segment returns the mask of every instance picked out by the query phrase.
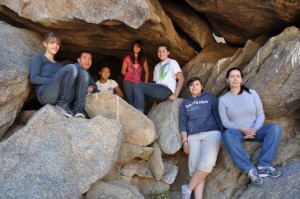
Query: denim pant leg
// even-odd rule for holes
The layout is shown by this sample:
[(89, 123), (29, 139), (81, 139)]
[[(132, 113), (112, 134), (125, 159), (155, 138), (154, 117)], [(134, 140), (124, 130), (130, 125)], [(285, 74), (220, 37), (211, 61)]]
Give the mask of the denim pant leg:
[(275, 157), (277, 149), (281, 135), (281, 128), (279, 125), (275, 124), (267, 124), (269, 125), (265, 125), (258, 130), (256, 136), (254, 140), (257, 141), (263, 142), (261, 153), (258, 161), (258, 165), (261, 166), (272, 166), (272, 161)]
[(246, 153), (242, 145), (242, 143), (244, 135), (241, 131), (234, 129), (229, 129), (222, 133), (222, 140), (226, 149), (231, 156), (234, 162), (242, 171), (246, 173), (247, 172), (253, 167), (253, 164), (251, 163), (249, 155)]
[(75, 65), (71, 64), (66, 66), (65, 66), (58, 71), (49, 82), (48, 82), (42, 86), (37, 90), (37, 97), (40, 103), (44, 105), (48, 103), (51, 104), (55, 104), (58, 102), (66, 103), (70, 104), (72, 101), (72, 88), (75, 82), (78, 72), (78, 71)]
[(78, 68), (78, 75), (75, 84), (73, 88), (73, 94), (75, 94), (75, 97), (72, 98), (75, 99), (73, 109), (75, 111), (84, 109), (85, 101), (85, 97), (86, 97), (89, 84), (89, 76), (87, 71), (81, 68)]
[(134, 90), (133, 90), (134, 88), (134, 84), (136, 83), (127, 80), (123, 82), (123, 86), (125, 95), (128, 103), (131, 105), (133, 105)]
[(143, 112), (144, 112), (144, 96), (146, 95), (154, 99), (159, 100), (164, 100), (168, 99), (169, 96), (173, 94), (171, 90), (167, 87), (159, 84), (151, 83), (144, 83), (140, 82), (142, 83), (135, 83), (134, 88), (134, 98), (133, 103), (134, 101), (134, 107), (138, 109)]

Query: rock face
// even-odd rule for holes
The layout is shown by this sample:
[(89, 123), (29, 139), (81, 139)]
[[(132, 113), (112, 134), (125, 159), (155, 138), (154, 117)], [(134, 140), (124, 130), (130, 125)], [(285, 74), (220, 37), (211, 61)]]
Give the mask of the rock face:
[(33, 57), (35, 52), (39, 51), (41, 52), (40, 42), (38, 36), (26, 30), (16, 28), (2, 22), (0, 22), (0, 67), (1, 65), (0, 74), (0, 139), (5, 132), (14, 121), (18, 113), (21, 109), (29, 93), (30, 89), (28, 78), (28, 72), (32, 57)]
[(249, 64), (244, 70), (246, 75), (244, 79), (248, 82), (246, 85), (252, 88), (257, 88), (258, 93), (262, 96), (262, 100), (264, 104), (264, 108), (268, 118), (272, 119), (276, 118), (285, 117), (300, 118), (299, 111), (300, 85), (299, 77), (300, 75), (300, 31), (295, 27), (289, 27), (279, 35), (272, 38), (260, 49)]
[[(227, 85), (225, 80), (226, 78), (226, 74), (228, 69), (234, 67), (238, 67), (242, 68), (250, 62), (259, 49), (261, 47), (257, 43), (250, 40), (249, 40), (242, 49), (238, 49), (232, 57), (230, 57), (224, 58), (219, 60), (211, 72), (207, 80), (207, 82), (204, 81), (204, 88), (209, 91), (213, 92), (216, 96), (218, 96), (224, 92), (226, 91), (226, 87)], [(201, 70), (200, 72), (201, 76), (203, 73)]]
[(181, 147), (182, 146), (181, 142), (181, 138), (179, 130), (179, 123), (178, 125), (179, 117), (179, 105), (181, 104), (182, 100), (183, 99), (176, 99), (174, 102), (170, 100), (165, 101), (161, 103), (155, 108), (150, 111), (148, 115), (149, 118), (153, 121), (155, 126), (157, 130), (158, 138), (158, 143), (162, 151), (167, 154), (173, 154), (177, 152)]
[(85, 109), (90, 117), (92, 118), (98, 115), (101, 115), (113, 119), (115, 119), (121, 122), (124, 128), (124, 141), (130, 143), (140, 146), (146, 146), (152, 143), (157, 137), (155, 128), (152, 121), (147, 118), (144, 114), (133, 107), (116, 95), (111, 94), (109, 93), (101, 92), (99, 93), (93, 94), (86, 97), (86, 105)]
[(286, 27), (299, 24), (299, 2), (295, 0), (287, 1), (277, 1), (273, 0), (266, 3), (258, 0), (242, 1), (233, 0), (225, 1), (208, 0), (204, 1), (196, 0), (177, 1), (139, 0), (135, 1), (83, 0), (56, 1), (40, 0), (23, 1), (15, 0), (0, 0), (0, 12), (3, 20), (43, 35), (50, 31), (55, 31), (61, 33), (63, 40), (64, 47), (58, 55), (59, 59), (68, 59), (76, 61), (78, 53), (83, 49), (91, 50), (97, 63), (104, 57), (114, 57), (121, 60), (130, 52), (131, 43), (136, 39), (143, 40), (150, 67), (158, 62), (156, 51), (159, 44), (166, 43), (171, 46), (171, 57), (176, 59), (182, 66), (191, 59), (203, 48), (215, 42), (212, 32), (219, 36), (223, 36), (228, 43), (243, 46), (248, 39), (253, 39), (263, 34), (276, 35)]
[(206, 21), (198, 16), (190, 7), (185, 4), (179, 4), (171, 0), (163, 0), (165, 1), (161, 1), (162, 6), (165, 11), (176, 24), (196, 43), (198, 47), (204, 48), (207, 46), (216, 42), (213, 36), (212, 30), (211, 29)]
[(121, 124), (117, 121), (98, 116), (90, 120), (80, 119), (68, 119), (61, 114), (57, 109), (48, 104), (35, 114), (30, 120), (27, 125), (12, 136), (0, 144), (0, 151), (1, 155), (0, 162), (1, 169), (0, 174), (0, 198), (78, 198), (89, 189), (90, 185), (98, 179), (102, 178), (113, 167), (118, 155), (123, 135)]
[(294, 23), (299, 20), (299, 14), (300, 6), (299, 1), (278, 1), (272, 0), (267, 3), (257, 0), (231, 0), (227, 1), (217, 0), (185, 0), (191, 7), (200, 12), (205, 14), (209, 21), (215, 31), (225, 38), (226, 41), (235, 44), (245, 43), (249, 39), (253, 39), (257, 36), (264, 33), (270, 33), (280, 30), (290, 24)]
[(1, 7), (0, 12), (5, 16), (4, 18), (19, 24), (38, 33), (44, 35), (51, 30), (60, 33), (62, 37), (63, 45), (68, 47), (68, 51), (62, 49), (57, 58), (76, 60), (81, 50), (85, 49), (91, 51), (98, 63), (103, 56), (113, 56), (121, 60), (131, 52), (131, 46), (134, 40), (138, 39), (143, 41), (150, 66), (154, 66), (158, 61), (156, 53), (158, 44), (166, 43), (172, 46), (172, 55), (182, 64), (186, 62), (195, 55), (193, 48), (189, 46), (187, 42), (179, 36), (169, 18), (164, 12), (158, 0), (148, 1), (143, 0), (133, 1), (112, 1), (108, 0), (102, 1), (95, 0), (47, 1), (49, 0), (36, 1), (0, 0)]
[[(219, 71), (220, 63), (222, 63), (223, 58), (232, 57), (236, 52), (238, 50), (231, 47), (226, 44), (218, 43), (207, 46), (206, 48), (205, 48), (196, 56), (183, 67), (183, 73), (186, 79), (185, 83), (181, 92), (183, 96), (187, 97), (189, 94), (189, 92), (186, 86), (186, 85), (188, 81), (191, 77), (200, 77), (203, 84), (206, 85), (206, 82), (211, 79), (212, 71), (218, 69)], [(205, 86), (204, 89), (207, 89), (207, 86)], [(215, 67), (217, 63), (218, 63), (217, 67)], [(213, 84), (215, 83), (213, 80)]]
[[(93, 0), (91, 1), (78, 1), (80, 0), (64, 1), (57, 0), (51, 1), (26, 1), (22, 2), (16, 1), (1, 0), (1, 4), (6, 6), (14, 11), (19, 15), (25, 18), (28, 18), (35, 22), (40, 22), (45, 26), (49, 26), (54, 23), (55, 24), (74, 19), (79, 19), (91, 23), (99, 24), (108, 20), (114, 20), (121, 21), (133, 28), (137, 28), (141, 26), (145, 21), (150, 20), (156, 21), (159, 20), (157, 15), (155, 13), (151, 13), (150, 7), (146, 1), (140, 0), (130, 2), (116, 1), (113, 2), (109, 1), (103, 1), (101, 2)], [(132, 15), (127, 15), (129, 11)], [(114, 11), (118, 10), (118, 12)], [(109, 21), (106, 23), (110, 23)]]

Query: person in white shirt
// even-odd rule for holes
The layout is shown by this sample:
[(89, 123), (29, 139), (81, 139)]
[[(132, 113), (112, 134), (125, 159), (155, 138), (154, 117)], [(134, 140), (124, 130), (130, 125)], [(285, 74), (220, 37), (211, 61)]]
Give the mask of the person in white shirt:
[(120, 97), (123, 98), (124, 96), (122, 91), (115, 80), (111, 79), (107, 79), (110, 77), (110, 68), (107, 66), (103, 66), (99, 71), (100, 78), (96, 83), (97, 87), (100, 92), (108, 92), (113, 94), (114, 93)]
[[(158, 58), (162, 61), (155, 66), (153, 80), (156, 83), (146, 83), (142, 82), (134, 84), (134, 99), (133, 103), (135, 108), (136, 108), (144, 113), (144, 99), (145, 95), (155, 100), (165, 100), (169, 99), (173, 101), (176, 100), (181, 90), (182, 86), (184, 82), (184, 77), (180, 67), (176, 60), (168, 58), (170, 52), (168, 45), (163, 44), (158, 47)], [(178, 84), (177, 80), (178, 78)]]

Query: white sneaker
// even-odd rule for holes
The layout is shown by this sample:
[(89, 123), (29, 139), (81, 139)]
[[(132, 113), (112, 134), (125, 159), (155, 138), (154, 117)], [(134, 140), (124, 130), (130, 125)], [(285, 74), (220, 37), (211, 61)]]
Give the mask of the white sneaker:
[(263, 180), (262, 177), (260, 177), (257, 173), (257, 171), (255, 167), (251, 168), (248, 172), (248, 176), (251, 180), (252, 183), (256, 185), (261, 185), (263, 184)]
[(186, 184), (181, 186), (182, 194), (182, 199), (190, 199), (191, 195), (191, 193), (188, 189), (188, 187)]

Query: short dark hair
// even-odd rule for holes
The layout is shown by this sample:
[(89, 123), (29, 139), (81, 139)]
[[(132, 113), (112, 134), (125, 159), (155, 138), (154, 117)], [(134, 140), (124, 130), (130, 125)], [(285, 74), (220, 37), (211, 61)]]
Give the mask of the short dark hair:
[(202, 82), (200, 78), (198, 77), (191, 77), (188, 81), (186, 86), (188, 87), (186, 88), (189, 88), (193, 82), (198, 81), (199, 81), (202, 86)]
[(159, 45), (158, 48), (161, 47), (165, 47), (167, 51), (170, 51), (170, 49), (169, 45), (168, 45), (164, 43), (163, 43)]
[(82, 58), (80, 57), (85, 53), (92, 55), (92, 53), (91, 52), (87, 50), (84, 50), (80, 52), (78, 58)]
[(103, 68), (108, 68), (111, 72), (111, 68), (109, 66), (105, 65), (100, 67), (99, 68), (98, 72), (101, 72)]

